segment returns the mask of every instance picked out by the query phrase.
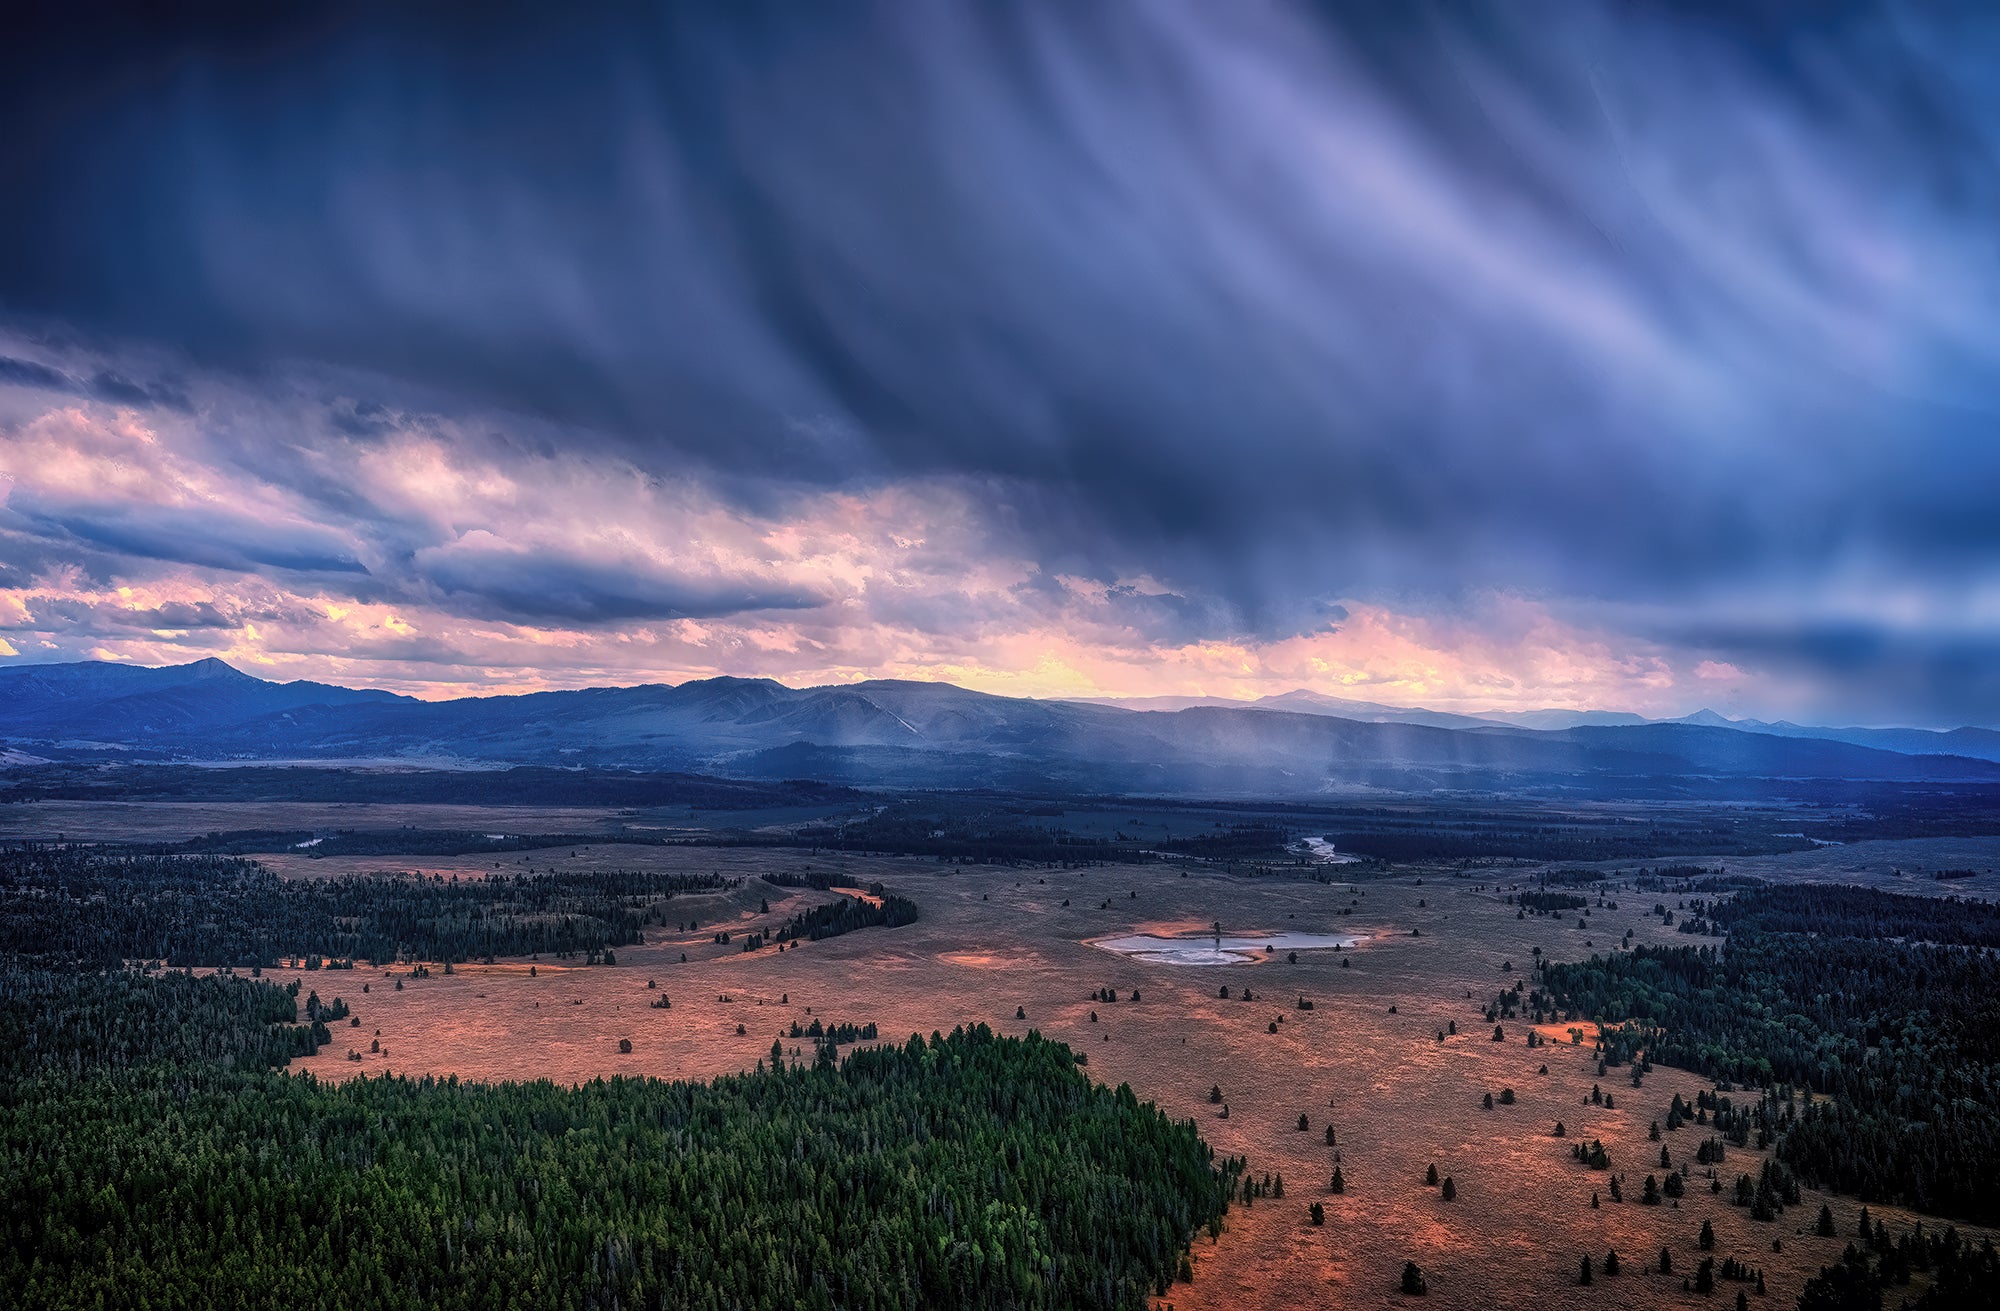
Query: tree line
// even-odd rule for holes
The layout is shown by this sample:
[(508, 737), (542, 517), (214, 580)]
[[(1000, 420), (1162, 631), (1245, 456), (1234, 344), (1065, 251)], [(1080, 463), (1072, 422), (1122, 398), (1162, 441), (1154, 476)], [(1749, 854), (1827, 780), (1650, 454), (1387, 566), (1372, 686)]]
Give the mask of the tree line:
[(452, 962), (501, 955), (580, 955), (643, 941), (647, 927), (668, 923), (665, 902), (683, 895), (724, 891), (738, 882), (715, 875), (638, 870), (588, 870), (467, 877), (366, 874), (324, 879), (282, 879), (254, 861), (229, 856), (141, 854), (110, 848), (24, 844), (0, 849), (0, 951), (41, 960), (107, 966), (130, 960), (167, 961), (177, 965), (267, 967), (284, 958), (384, 961), (414, 959)]
[[(1776, 1154), (1809, 1185), (1984, 1221), (2000, 1219), (2000, 1199), (1991, 1186), (2000, 1169), (2000, 956), (1984, 946), (1889, 940), (1934, 932), (1953, 941), (1983, 940), (1987, 920), (1974, 907), (1846, 889), (1751, 889), (1710, 909), (1713, 916), (1734, 926), (1724, 946), (1638, 949), (1544, 968), (1549, 1003), (1568, 1019), (1605, 1021), (1602, 1055), (1607, 1064), (1660, 1062), (1694, 1069), (1721, 1081), (1782, 1089), (1785, 1114), (1765, 1118), (1776, 1127)], [(1791, 1088), (1815, 1094), (1793, 1115)]]
[(78, 1029), (61, 1052), (11, 1058), (0, 1077), (0, 1285), (32, 1307), (555, 1308), (702, 1308), (1141, 1307), (1170, 1288), (1198, 1231), (1216, 1232), (1243, 1169), (1240, 1160), (1217, 1161), (1193, 1125), (1085, 1078), (1069, 1048), (1037, 1037), (1003, 1039), (984, 1027), (790, 1065), (701, 1084), (623, 1078), (579, 1086), (369, 1077), (334, 1086), (260, 1067), (274, 1053), (263, 1034), (295, 1027), (296, 998), (262, 981), (105, 973), (7, 981), (8, 1021), (39, 1034)]

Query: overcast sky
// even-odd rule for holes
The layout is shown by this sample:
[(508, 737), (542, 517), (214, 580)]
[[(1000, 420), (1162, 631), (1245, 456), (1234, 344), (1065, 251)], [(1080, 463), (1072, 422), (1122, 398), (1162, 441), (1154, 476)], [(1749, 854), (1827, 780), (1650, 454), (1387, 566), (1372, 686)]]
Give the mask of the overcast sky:
[(488, 11), (251, 6), (242, 21), (92, 20), (10, 32), (0, 76), (0, 661), (229, 659), (247, 670), (439, 695), (740, 673), (803, 683), (897, 675), (1025, 694), (1261, 694), (1295, 688), (1440, 708), (1563, 706), (1927, 724), (2000, 723), (2000, 11), (1989, 6), (1603, 3), (908, 3)]

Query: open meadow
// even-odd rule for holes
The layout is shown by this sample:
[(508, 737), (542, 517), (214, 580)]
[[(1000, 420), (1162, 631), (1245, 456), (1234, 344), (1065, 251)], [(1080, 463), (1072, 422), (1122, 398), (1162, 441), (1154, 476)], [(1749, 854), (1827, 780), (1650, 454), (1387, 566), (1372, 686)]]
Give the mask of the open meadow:
[[(1705, 1220), (1715, 1227), (1714, 1256), (1764, 1271), (1769, 1305), (1790, 1305), (1806, 1279), (1842, 1254), (1861, 1205), (1831, 1197), (1837, 1237), (1814, 1237), (1817, 1193), (1767, 1224), (1754, 1221), (1695, 1166), (1685, 1197), (1652, 1207), (1639, 1201), (1643, 1178), (1691, 1160), (1704, 1133), (1691, 1126), (1650, 1139), (1676, 1093), (1692, 1105), (1707, 1081), (1659, 1066), (1635, 1089), (1622, 1068), (1601, 1076), (1589, 1045), (1572, 1045), (1567, 1024), (1543, 1024), (1544, 1046), (1528, 1047), (1526, 1024), (1508, 1021), (1497, 1041), (1483, 1009), (1527, 972), (1536, 950), (1566, 961), (1621, 943), (1687, 944), (1650, 911), (1657, 897), (1610, 884), (1588, 917), (1518, 917), (1505, 892), (1530, 883), (1535, 870), (1410, 869), (1356, 883), (1246, 877), (1162, 864), (1036, 869), (780, 852), (605, 845), (532, 853), (534, 868), (679, 867), (749, 879), (736, 891), (673, 901), (699, 927), (619, 950), (615, 967), (511, 959), (412, 976), (410, 967), (298, 974), (304, 985), (347, 1001), (360, 1023), (293, 1067), (329, 1081), (380, 1075), (579, 1081), (627, 1074), (699, 1079), (754, 1068), (778, 1041), (788, 1058), (813, 1050), (792, 1026), (872, 1023), (886, 1041), (983, 1021), (1002, 1033), (1042, 1032), (1088, 1056), (1087, 1072), (1196, 1123), (1219, 1153), (1247, 1157), (1252, 1176), (1283, 1177), (1284, 1195), (1232, 1208), (1220, 1241), (1195, 1243), (1195, 1279), (1168, 1296), (1177, 1308), (1396, 1304), (1404, 1262), (1422, 1266), (1436, 1304), (1450, 1306), (1710, 1305), (1712, 1298), (1682, 1291)], [(835, 893), (765, 887), (758, 874), (808, 869), (856, 886), (878, 881), (922, 907), (918, 923), (747, 953), (738, 942)], [(1238, 965), (1151, 964), (1095, 945), (1124, 933), (1207, 936), (1218, 922), (1230, 934), (1309, 932), (1359, 938), (1353, 949), (1279, 953)], [(1994, 844), (1879, 844), (1841, 857), (1867, 867), (1993, 857)], [(1580, 1287), (1578, 1261), (1616, 1250), (1622, 1273)], [(1593, 1171), (1570, 1157), (1574, 1142), (1602, 1140), (1612, 1167)], [(1732, 1147), (1721, 1180), (1758, 1172), (1764, 1153)], [(479, 860), (429, 858), (420, 867), (434, 875), (476, 876)], [(321, 876), (335, 860), (276, 859), (286, 876)], [(1431, 1164), (1456, 1187), (1452, 1202), (1424, 1180)], [(1877, 1204), (1870, 1213), (1899, 1227), (1912, 1218)], [(1611, 1094), (1616, 1108), (1592, 1104), (1593, 1086)], [(1663, 1247), (1675, 1273), (1657, 1273)]]

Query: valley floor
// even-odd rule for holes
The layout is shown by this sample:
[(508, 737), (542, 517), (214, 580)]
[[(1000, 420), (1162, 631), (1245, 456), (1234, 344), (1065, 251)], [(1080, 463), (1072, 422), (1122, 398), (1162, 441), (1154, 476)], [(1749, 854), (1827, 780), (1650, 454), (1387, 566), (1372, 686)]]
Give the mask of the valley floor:
[[(1005, 1033), (1038, 1030), (1088, 1054), (1088, 1073), (1195, 1120), (1219, 1153), (1246, 1155), (1254, 1175), (1283, 1173), (1285, 1197), (1233, 1208), (1220, 1242), (1196, 1241), (1194, 1280), (1166, 1298), (1179, 1308), (1397, 1305), (1404, 1261), (1423, 1266), (1435, 1305), (1541, 1308), (1728, 1304), (1740, 1285), (1721, 1283), (1712, 1298), (1682, 1293), (1704, 1219), (1715, 1224), (1715, 1255), (1766, 1270), (1766, 1306), (1791, 1307), (1805, 1279), (1836, 1259), (1854, 1232), (1859, 1203), (1811, 1194), (1770, 1224), (1712, 1194), (1699, 1166), (1680, 1205), (1644, 1206), (1636, 1200), (1664, 1145), (1678, 1166), (1708, 1133), (1694, 1126), (1647, 1141), (1676, 1092), (1691, 1102), (1703, 1082), (1695, 1075), (1658, 1067), (1636, 1091), (1622, 1068), (1599, 1080), (1589, 1048), (1568, 1046), (1567, 1025), (1544, 1027), (1551, 1045), (1530, 1049), (1515, 1022), (1494, 1042), (1484, 1005), (1526, 972), (1536, 946), (1560, 961), (1612, 946), (1631, 928), (1637, 942), (1690, 943), (1648, 913), (1657, 895), (1625, 891), (1580, 930), (1574, 917), (1517, 919), (1495, 881), (1525, 882), (1531, 871), (1431, 871), (1353, 885), (1245, 878), (1152, 865), (1053, 871), (775, 852), (597, 846), (532, 855), (534, 867), (659, 864), (736, 874), (812, 868), (858, 886), (877, 879), (922, 906), (919, 923), (749, 954), (712, 938), (773, 925), (822, 893), (761, 890), (676, 901), (701, 927), (620, 951), (613, 968), (516, 959), (411, 978), (406, 969), (304, 972), (306, 986), (346, 1000), (362, 1023), (295, 1068), (334, 1080), (385, 1073), (573, 1082), (620, 1074), (699, 1079), (751, 1068), (789, 1035), (793, 1023), (874, 1023), (885, 1040), (982, 1021)], [(1340, 933), (1364, 938), (1351, 952), (1308, 951), (1243, 966), (1153, 964), (1089, 945), (1107, 933), (1207, 931), (1218, 920), (1226, 931)], [(1608, 1176), (1571, 1160), (1577, 1138), (1602, 1139), (1629, 1200), (1611, 1203)], [(1624, 1273), (1578, 1287), (1578, 1258), (1617, 1249)], [(1719, 1171), (1725, 1186), (1758, 1170), (1763, 1154), (1733, 1148)], [(491, 859), (426, 858), (426, 870), (472, 874)], [(1458, 1187), (1450, 1204), (1422, 1181), (1430, 1163)], [(1821, 1200), (1831, 1200), (1838, 1237), (1811, 1236)], [(332, 872), (302, 857), (278, 862), (290, 872)], [(1516, 1103), (1482, 1110), (1482, 1097), (1510, 1088)], [(1589, 1103), (1596, 1082), (1616, 1098), (1616, 1110)], [(1877, 1206), (1895, 1234), (1912, 1218)], [(1347, 1191), (1328, 1191), (1337, 1152)], [(1661, 1247), (1671, 1250), (1675, 1274), (1656, 1274)], [(1223, 1089), (1229, 1116), (1208, 1101), (1211, 1085)], [(1326, 1207), (1324, 1227), (1308, 1223), (1313, 1201)]]

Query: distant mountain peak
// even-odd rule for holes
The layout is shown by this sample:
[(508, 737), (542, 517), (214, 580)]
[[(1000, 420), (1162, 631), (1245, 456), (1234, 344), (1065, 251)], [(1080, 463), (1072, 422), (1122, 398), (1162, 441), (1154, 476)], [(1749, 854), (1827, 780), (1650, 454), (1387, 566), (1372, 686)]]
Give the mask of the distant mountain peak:
[(238, 669), (219, 657), (207, 657), (178, 667), (179, 671), (196, 678), (208, 678), (262, 681)]
[(1709, 708), (1705, 707), (1674, 722), (1685, 724), (1721, 727), (1737, 727), (1736, 721), (1730, 719)]

